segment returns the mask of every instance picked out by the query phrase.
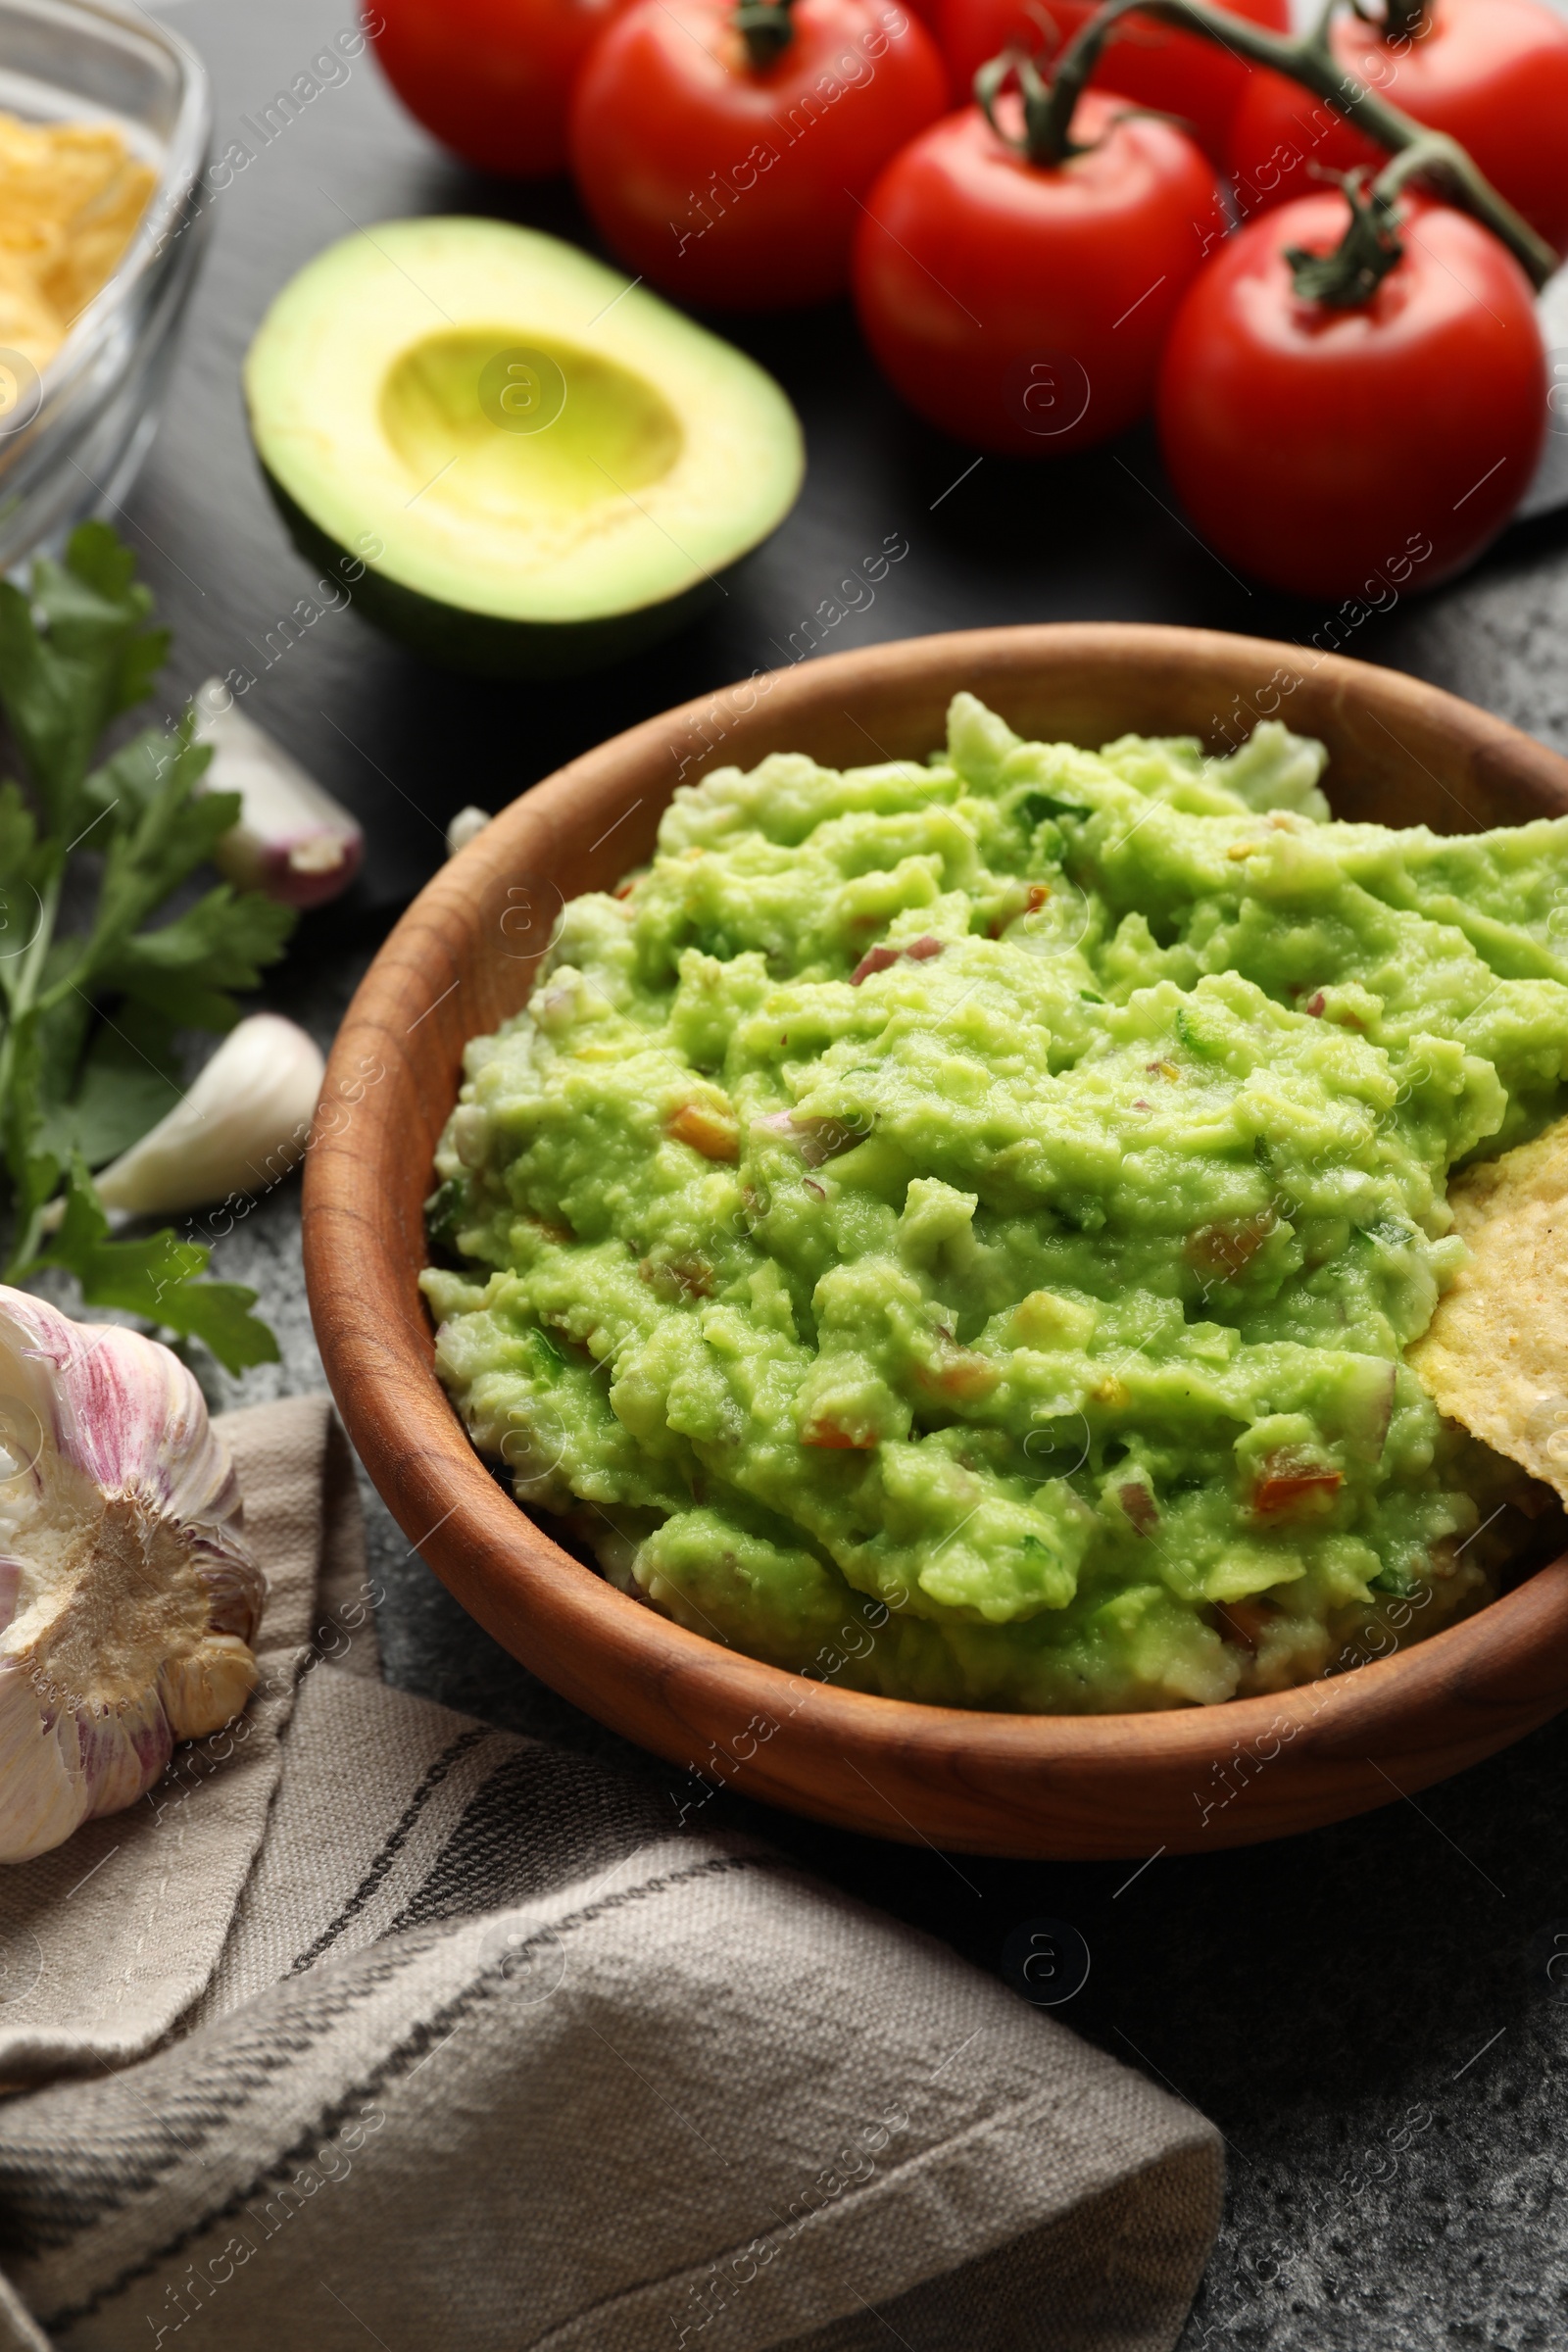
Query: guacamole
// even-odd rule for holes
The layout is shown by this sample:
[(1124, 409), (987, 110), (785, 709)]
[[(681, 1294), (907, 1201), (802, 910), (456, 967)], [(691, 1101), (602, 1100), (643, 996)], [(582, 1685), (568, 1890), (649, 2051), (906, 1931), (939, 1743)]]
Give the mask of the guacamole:
[(1192, 741), (1124, 739), (1100, 751), (1023, 742), (969, 695), (957, 697), (944, 754), (836, 773), (788, 755), (677, 791), (649, 869), (571, 906), (525, 1012), (467, 1049), (466, 1081), (440, 1147), (430, 1219), (439, 1369), (478, 1446), (507, 1466), (520, 1499), (567, 1518), (615, 1583), (707, 1637), (844, 1686), (944, 1703), (1054, 1712), (1167, 1707), (1284, 1688), (1325, 1672), (1390, 1620), (1410, 1639), (1484, 1601), (1541, 1491), (1440, 1415), (1403, 1358), (1465, 1254), (1445, 1200), (1452, 1163), (1528, 1138), (1561, 1109), (1568, 1065), (1568, 818), (1460, 839), (1330, 820), (1320, 748), (1270, 722), (1223, 760)]

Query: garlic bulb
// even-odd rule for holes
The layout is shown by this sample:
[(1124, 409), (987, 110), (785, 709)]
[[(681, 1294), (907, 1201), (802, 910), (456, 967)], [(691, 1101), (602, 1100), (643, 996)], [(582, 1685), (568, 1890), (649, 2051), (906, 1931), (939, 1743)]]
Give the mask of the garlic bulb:
[(84, 1820), (130, 1806), (161, 1777), (175, 1741), (217, 1731), (242, 1708), (259, 1676), (252, 1650), (266, 1581), (241, 1537), (241, 1498), (227, 1451), (211, 1427), (197, 1383), (170, 1349), (123, 1328), (76, 1325), (34, 1297), (0, 1286), (0, 1862), (23, 1862), (59, 1844)]
[(286, 1173), (304, 1152), (324, 1074), (324, 1059), (313, 1040), (291, 1021), (264, 1012), (241, 1021), (208, 1061), (183, 1099), (149, 1133), (95, 1177), (98, 1194), (106, 1208), (129, 1214), (165, 1215), (234, 1196), (264, 1191)]
[(196, 740), (213, 748), (213, 758), (204, 780), (205, 790), (239, 793), (242, 803), (241, 817), (215, 847), (214, 861), (228, 880), (305, 909), (339, 896), (354, 879), (363, 858), (364, 836), (358, 821), (276, 744), (235, 707), (231, 691), (220, 679), (212, 678), (195, 695)]

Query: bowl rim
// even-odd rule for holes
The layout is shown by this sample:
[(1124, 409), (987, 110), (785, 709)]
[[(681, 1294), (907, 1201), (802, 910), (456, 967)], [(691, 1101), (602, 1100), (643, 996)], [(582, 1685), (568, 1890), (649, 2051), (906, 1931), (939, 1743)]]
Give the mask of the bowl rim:
[[(1455, 1691), (1476, 1708), (1475, 1729), (1457, 1764), (1441, 1759), (1380, 1795), (1372, 1787), (1287, 1826), (1303, 1828), (1392, 1801), (1506, 1742), (1568, 1701), (1568, 1552), (1471, 1615), (1404, 1648), (1283, 1691), (1172, 1708), (1077, 1715), (1040, 1715), (938, 1704), (841, 1689), (713, 1642), (626, 1594), (561, 1547), (504, 1492), (471, 1444), (434, 1372), (432, 1326), (405, 1275), (397, 1311), (378, 1317), (338, 1279), (342, 1247), (384, 1268), (396, 1293), (410, 1241), (364, 1200), (360, 1117), (334, 1118), (340, 1103), (364, 1107), (359, 1056), (401, 1051), (394, 980), (402, 958), (416, 953), (432, 995), (431, 953), (446, 939), (454, 969), (480, 875), (500, 851), (547, 844), (591, 783), (710, 727), (720, 689), (647, 720), (596, 747), (522, 794), (426, 885), (378, 951), (340, 1026), (307, 1160), (303, 1229), (308, 1291), (324, 1368), (353, 1442), (413, 1545), (487, 1630), (566, 1696), (607, 1721), (587, 1669), (605, 1644), (658, 1692), (676, 1683), (722, 1699), (734, 1721), (813, 1713), (815, 1739), (840, 1747), (845, 1762), (897, 1748), (938, 1753), (960, 1782), (981, 1759), (1004, 1772), (1097, 1762), (1135, 1773), (1193, 1770), (1223, 1751), (1275, 1740), (1275, 1751), (1327, 1716), (1340, 1748), (1359, 1759), (1393, 1722), (1416, 1731)], [(1395, 671), (1288, 644), (1156, 624), (1064, 622), (956, 632), (858, 649), (753, 677), (731, 692), (775, 693), (774, 712), (829, 696), (923, 657), (946, 668), (965, 651), (1081, 641), (1136, 655), (1244, 655), (1252, 668), (1322, 672), (1337, 701), (1436, 709), (1471, 745), (1477, 769), (1500, 762), (1517, 793), (1568, 812), (1568, 761), (1473, 705)], [(1489, 1668), (1544, 1659), (1533, 1697), (1500, 1696), (1508, 1727), (1489, 1733)], [(830, 1820), (849, 1818), (774, 1781), (757, 1792)], [(881, 1835), (926, 1837), (889, 1799), (882, 1806)], [(693, 776), (729, 761), (722, 742), (688, 762)], [(1072, 1852), (1143, 1853), (1108, 1837)], [(580, 1642), (580, 1674), (557, 1653)], [(1039, 1853), (1056, 1849), (1001, 1843), (987, 1850)], [(1288, 1832), (1245, 1829), (1220, 1843)], [(1548, 1666), (1554, 1644), (1565, 1665), (1554, 1679)], [(671, 1756), (667, 1741), (631, 1734)], [(957, 1851), (986, 1840), (947, 1838)]]

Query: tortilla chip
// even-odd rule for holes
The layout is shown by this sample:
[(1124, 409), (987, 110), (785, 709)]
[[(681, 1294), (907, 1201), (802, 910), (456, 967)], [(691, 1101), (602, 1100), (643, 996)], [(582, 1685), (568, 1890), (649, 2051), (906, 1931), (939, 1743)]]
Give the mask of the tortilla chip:
[(0, 347), (18, 350), (40, 370), (63, 343), (73, 321), (119, 266), (157, 183), (152, 168), (129, 152), (122, 133), (111, 123), (31, 123), (0, 112)]
[[(57, 313), (41, 298), (28, 272), (17, 269), (9, 256), (0, 249), (0, 350), (17, 352), (40, 372), (64, 340), (65, 327)], [(19, 387), (7, 380), (0, 416), (8, 414), (20, 396)], [(0, 363), (8, 378), (16, 372)]]
[(1423, 1337), (1406, 1350), (1406, 1358), (1440, 1410), (1568, 1498), (1568, 1122), (1565, 1118), (1534, 1142), (1467, 1171), (1449, 1188), (1449, 1203), (1471, 1255)]
[(74, 213), (68, 224), (62, 253), (39, 276), (40, 290), (70, 323), (114, 272), (125, 251), (157, 183), (151, 167), (126, 157), (122, 149), (112, 175)]

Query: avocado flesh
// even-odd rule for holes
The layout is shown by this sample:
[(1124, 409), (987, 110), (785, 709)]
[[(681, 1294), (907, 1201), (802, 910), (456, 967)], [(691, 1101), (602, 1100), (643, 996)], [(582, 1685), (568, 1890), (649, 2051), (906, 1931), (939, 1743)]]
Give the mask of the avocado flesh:
[(612, 661), (679, 627), (718, 592), (722, 572), (777, 526), (798, 496), (804, 462), (799, 424), (779, 386), (747, 357), (577, 250), (537, 232), (483, 220), (441, 219), (381, 224), (328, 248), (283, 288), (261, 325), (244, 368), (250, 428), (267, 482), (297, 544), (389, 632), (446, 665), (492, 675), (565, 675)]

